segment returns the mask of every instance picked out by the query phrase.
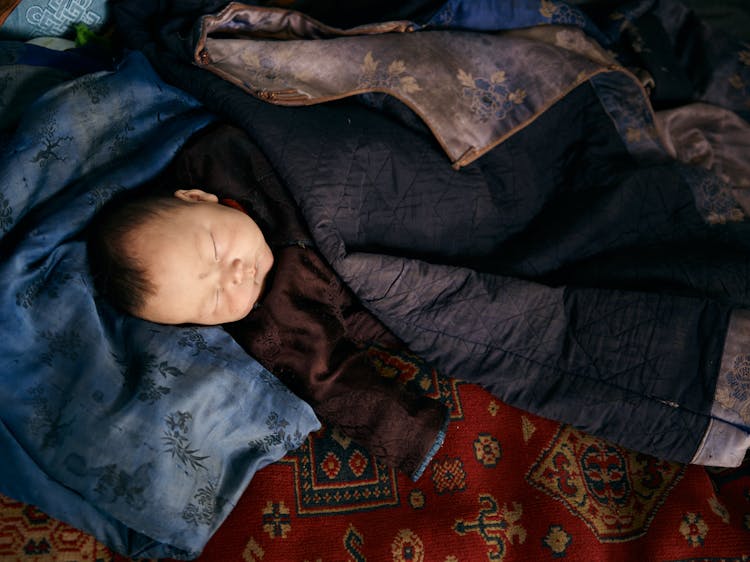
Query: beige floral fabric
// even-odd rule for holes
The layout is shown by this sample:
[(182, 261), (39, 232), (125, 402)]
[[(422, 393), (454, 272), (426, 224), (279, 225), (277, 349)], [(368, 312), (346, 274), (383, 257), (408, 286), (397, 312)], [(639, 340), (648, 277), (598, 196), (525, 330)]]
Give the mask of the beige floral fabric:
[(696, 103), (655, 113), (661, 141), (671, 155), (680, 161), (702, 167), (712, 171), (725, 183), (731, 187), (731, 194), (745, 212), (738, 211), (741, 219), (750, 214), (750, 125), (735, 113), (720, 107), (703, 103)]
[(553, 26), (493, 34), (458, 31), (413, 31), (410, 22), (390, 22), (343, 30), (331, 28), (297, 12), (233, 3), (217, 14), (202, 18), (194, 62), (264, 100), (283, 105), (308, 105), (368, 92), (384, 92), (401, 100), (424, 120), (456, 168), (466, 165), (527, 124), (571, 90), (596, 75), (609, 72), (640, 89), (637, 78), (615, 64), (608, 54), (576, 28)]

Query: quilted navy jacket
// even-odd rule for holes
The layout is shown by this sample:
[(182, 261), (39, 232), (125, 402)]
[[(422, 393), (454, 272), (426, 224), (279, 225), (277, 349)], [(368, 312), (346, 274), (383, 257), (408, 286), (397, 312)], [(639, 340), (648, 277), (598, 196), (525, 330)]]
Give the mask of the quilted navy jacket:
[(724, 184), (710, 174), (665, 158), (640, 158), (627, 147), (628, 138), (613, 116), (613, 108), (627, 112), (624, 100), (604, 99), (595, 82), (584, 82), (498, 146), (456, 171), (424, 124), (395, 99), (385, 99), (377, 108), (352, 99), (321, 105), (291, 108), (271, 105), (192, 65), (191, 35), (175, 31), (188, 20), (173, 18), (157, 38), (150, 35), (133, 2), (119, 21), (126, 34), (141, 45), (164, 78), (193, 93), (209, 107), (245, 129), (261, 147), (296, 200), (320, 250), (365, 305), (414, 350), (449, 375), (479, 383), (507, 403), (667, 460), (711, 462), (711, 454), (700, 455), (717, 424), (746, 444), (748, 422), (731, 415), (716, 417), (719, 378), (742, 389), (742, 345), (729, 355), (724, 346), (745, 329), (740, 311), (748, 306), (748, 233), (743, 213)]

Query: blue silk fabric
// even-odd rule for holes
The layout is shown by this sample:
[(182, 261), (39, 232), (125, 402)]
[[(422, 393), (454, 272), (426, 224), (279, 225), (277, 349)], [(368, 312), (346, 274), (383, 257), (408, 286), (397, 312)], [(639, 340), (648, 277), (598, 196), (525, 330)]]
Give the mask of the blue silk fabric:
[(88, 532), (120, 552), (135, 557), (195, 558), (238, 500), (256, 470), (278, 459), (320, 426), (311, 409), (245, 353), (221, 328), (165, 327), (127, 317), (96, 298), (86, 265), (85, 226), (100, 205), (115, 193), (151, 179), (168, 163), (185, 140), (214, 118), (191, 96), (163, 83), (139, 52), (127, 55), (116, 69), (93, 72), (72, 55), (62, 55), (13, 42), (0, 43), (0, 113), (4, 129), (0, 142), (0, 312), (2, 336), (0, 342), (0, 493), (38, 506), (45, 512)]

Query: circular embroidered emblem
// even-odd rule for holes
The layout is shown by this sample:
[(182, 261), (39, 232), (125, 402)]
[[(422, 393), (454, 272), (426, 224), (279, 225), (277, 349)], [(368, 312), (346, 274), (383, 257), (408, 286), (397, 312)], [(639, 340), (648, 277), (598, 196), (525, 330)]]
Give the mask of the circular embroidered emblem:
[(391, 548), (394, 562), (424, 562), (424, 546), (422, 541), (415, 533), (408, 529), (401, 529), (398, 533), (392, 544)]
[(700, 514), (698, 514), (689, 512), (684, 515), (679, 527), (679, 531), (690, 545), (694, 547), (703, 546), (705, 538), (708, 532), (708, 526), (705, 522)]
[(562, 526), (558, 525), (550, 525), (547, 535), (542, 538), (542, 545), (552, 551), (552, 557), (557, 558), (564, 557), (567, 549), (572, 541), (572, 536), (564, 530)]
[(494, 437), (489, 434), (479, 434), (477, 439), (474, 442), (474, 451), (476, 460), (486, 467), (490, 468), (496, 466), (502, 455), (501, 445)]

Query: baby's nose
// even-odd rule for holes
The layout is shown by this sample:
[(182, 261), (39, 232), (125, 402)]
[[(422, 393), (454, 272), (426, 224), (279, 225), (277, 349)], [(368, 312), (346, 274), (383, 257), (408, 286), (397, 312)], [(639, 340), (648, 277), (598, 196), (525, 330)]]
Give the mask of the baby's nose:
[(231, 262), (230, 269), (230, 279), (231, 283), (236, 285), (242, 283), (245, 271), (243, 263), (238, 257)]

